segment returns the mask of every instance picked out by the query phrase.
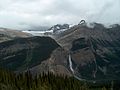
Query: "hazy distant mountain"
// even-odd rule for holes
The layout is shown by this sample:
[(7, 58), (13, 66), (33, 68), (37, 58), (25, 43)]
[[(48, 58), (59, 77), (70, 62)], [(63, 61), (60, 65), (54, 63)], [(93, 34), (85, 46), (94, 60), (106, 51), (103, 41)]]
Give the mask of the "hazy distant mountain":
[(9, 40), (13, 40), (15, 38), (20, 38), (31, 37), (33, 35), (26, 33), (24, 33), (18, 30), (13, 30), (5, 28), (0, 28), (0, 42), (3, 42)]
[(31, 26), (29, 30), (30, 31), (46, 31), (51, 27), (47, 26)]

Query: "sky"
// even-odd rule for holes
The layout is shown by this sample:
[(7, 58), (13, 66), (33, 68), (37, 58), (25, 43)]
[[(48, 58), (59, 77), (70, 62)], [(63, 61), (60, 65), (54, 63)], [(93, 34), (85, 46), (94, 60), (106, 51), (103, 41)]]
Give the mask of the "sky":
[(107, 25), (111, 24), (120, 23), (120, 0), (0, 0), (0, 27), (10, 28), (19, 29), (25, 29), (33, 27), (44, 26), (48, 26), (56, 24), (62, 24), (66, 23), (71, 24), (77, 24), (82, 19), (86, 20), (86, 22), (95, 22), (102, 23)]

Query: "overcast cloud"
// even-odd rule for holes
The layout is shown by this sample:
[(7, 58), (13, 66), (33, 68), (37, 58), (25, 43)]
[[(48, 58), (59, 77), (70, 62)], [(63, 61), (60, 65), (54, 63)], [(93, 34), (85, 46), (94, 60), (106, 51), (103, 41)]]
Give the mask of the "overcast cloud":
[(32, 26), (40, 26), (45, 25), (43, 26), (51, 25), (59, 23), (65, 23), (74, 24), (78, 23), (81, 19), (85, 19), (88, 22), (98, 22), (106, 24), (120, 23), (120, 0), (0, 0), (0, 27), (15, 28), (20, 29), (24, 28), (28, 28)]

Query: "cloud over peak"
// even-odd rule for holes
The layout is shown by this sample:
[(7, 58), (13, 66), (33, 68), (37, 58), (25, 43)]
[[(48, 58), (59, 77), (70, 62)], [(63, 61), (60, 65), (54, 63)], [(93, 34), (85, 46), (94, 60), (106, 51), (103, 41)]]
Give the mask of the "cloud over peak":
[(120, 6), (120, 0), (1, 0), (0, 3), (0, 27), (16, 28), (20, 29), (25, 28), (29, 28), (29, 26), (34, 25), (38, 26), (45, 25), (50, 25), (60, 23), (76, 23), (80, 21), (81, 19), (85, 19), (88, 22), (98, 22), (106, 24), (120, 23), (120, 14), (119, 10)]

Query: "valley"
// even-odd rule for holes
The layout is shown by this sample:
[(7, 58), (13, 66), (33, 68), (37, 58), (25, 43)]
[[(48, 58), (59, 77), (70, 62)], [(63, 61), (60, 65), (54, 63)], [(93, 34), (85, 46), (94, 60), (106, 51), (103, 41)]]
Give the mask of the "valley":
[(85, 24), (74, 25), (74, 26), (69, 28), (69, 29), (64, 31), (60, 33), (52, 34), (52, 38), (48, 35), (42, 36), (36, 36), (28, 34), (24, 32), (21, 32), (29, 36), (29, 37), (24, 36), (11, 39), (9, 39), (6, 41), (2, 41), (0, 44), (0, 64), (1, 68), (4, 68), (15, 72), (16, 73), (25, 72), (29, 69), (33, 76), (41, 74), (42, 72), (47, 73), (47, 72), (51, 72), (56, 75), (66, 75), (70, 77), (72, 76), (79, 80), (84, 81), (91, 82), (95, 82), (97, 83), (115, 80), (119, 80), (120, 72), (119, 68), (120, 66), (120, 38), (119, 40), (120, 36), (119, 37), (120, 31), (119, 32), (120, 28), (119, 24), (114, 27), (107, 28), (102, 25), (102, 24), (95, 23), (90, 27)]

